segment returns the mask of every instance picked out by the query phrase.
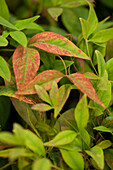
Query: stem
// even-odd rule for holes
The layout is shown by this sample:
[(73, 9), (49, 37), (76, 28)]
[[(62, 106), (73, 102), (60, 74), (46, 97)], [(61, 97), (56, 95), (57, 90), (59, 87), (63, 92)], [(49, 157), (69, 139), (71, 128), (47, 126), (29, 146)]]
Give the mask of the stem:
[[(87, 39), (86, 41), (86, 45), (88, 54), (90, 58), (91, 58), (89, 50), (88, 41)], [(91, 61), (93, 60), (90, 60), (92, 67), (97, 75), (98, 75), (98, 73), (94, 66), (93, 62)]]
[[(77, 68), (73, 62), (73, 65), (76, 71), (79, 72)], [(73, 61), (72, 57), (70, 56), (71, 61)]]
[(61, 59), (61, 60), (64, 66), (65, 70), (65, 73), (67, 77), (67, 72), (66, 65), (64, 61), (60, 55), (57, 56)]
[(14, 51), (16, 49), (0, 49), (0, 51)]
[(7, 164), (0, 168), (1, 170), (5, 169), (9, 166), (17, 163), (11, 162)]

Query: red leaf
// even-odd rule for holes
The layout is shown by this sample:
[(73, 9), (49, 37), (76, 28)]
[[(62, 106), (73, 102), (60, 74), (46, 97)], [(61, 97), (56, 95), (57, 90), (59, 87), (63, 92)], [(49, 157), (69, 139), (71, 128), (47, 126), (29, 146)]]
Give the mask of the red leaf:
[(34, 87), (35, 84), (42, 85), (42, 87), (46, 89), (47, 90), (51, 88), (53, 80), (54, 81), (59, 82), (63, 75), (62, 73), (56, 70), (48, 70), (44, 71), (36, 76), (31, 82), (20, 91), (16, 91), (15, 94), (21, 94), (19, 95), (30, 94), (35, 94), (36, 92), (35, 88)]
[(90, 60), (90, 58), (76, 46), (75, 45), (75, 44), (71, 42), (71, 41), (64, 37), (56, 33), (50, 32), (41, 32), (43, 33), (39, 33), (35, 35), (31, 38), (29, 42), (29, 46), (34, 46), (51, 53), (62, 55), (71, 56), (79, 58), (81, 58), (85, 59)]
[(105, 108), (106, 108), (104, 104), (102, 103), (97, 94), (94, 88), (90, 82), (88, 78), (84, 77), (86, 76), (80, 73), (76, 73), (72, 74), (66, 77), (72, 82), (74, 83), (72, 84), (75, 84), (78, 88), (79, 89), (91, 99), (98, 104)]
[(31, 80), (33, 80), (36, 74), (39, 67), (40, 62), (40, 58), (39, 53), (36, 49), (24, 47), (20, 45), (20, 46), (17, 47), (13, 55), (13, 67), (16, 81), (17, 85), (17, 89), (20, 90), (26, 86)]

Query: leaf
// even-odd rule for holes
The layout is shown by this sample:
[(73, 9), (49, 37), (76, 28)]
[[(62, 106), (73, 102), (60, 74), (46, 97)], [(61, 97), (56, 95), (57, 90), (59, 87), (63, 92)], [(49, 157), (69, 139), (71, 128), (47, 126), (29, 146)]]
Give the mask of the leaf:
[(108, 75), (108, 79), (112, 81), (113, 81), (113, 58), (112, 58), (106, 62), (106, 68)]
[(83, 170), (84, 168), (84, 161), (80, 153), (76, 151), (69, 151), (62, 149), (60, 149), (60, 151), (64, 160), (69, 167), (75, 170)]
[(39, 159), (35, 161), (34, 162), (32, 166), (32, 170), (46, 170), (44, 169), (49, 170), (51, 169), (51, 164), (50, 160), (46, 158), (41, 158), (43, 159)]
[(100, 147), (96, 146), (95, 146), (89, 150), (84, 151), (90, 156), (91, 156), (96, 163), (97, 165), (100, 169), (104, 169), (104, 156), (103, 151)]
[(42, 31), (44, 31), (44, 29), (39, 25), (35, 23), (31, 23), (27, 25), (26, 24), (26, 29), (32, 29)]
[(9, 11), (6, 3), (5, 0), (0, 0), (0, 16), (1, 16), (7, 20), (9, 20)]
[(51, 53), (56, 54), (62, 55), (71, 56), (79, 58), (87, 59), (90, 60), (90, 58), (76, 46), (70, 41), (66, 38), (56, 33), (50, 32), (41, 32), (43, 33), (39, 33), (35, 35), (31, 38), (29, 42), (29, 46), (33, 46), (41, 49)]
[(86, 72), (85, 74), (84, 72), (85, 77), (89, 79), (93, 79), (97, 80), (101, 78), (95, 74), (90, 72)]
[(11, 77), (11, 74), (7, 63), (0, 55), (0, 76), (5, 79), (5, 80), (10, 81)]
[(64, 130), (66, 131), (62, 131), (57, 134), (51, 141), (44, 143), (44, 146), (51, 146), (56, 147), (61, 145), (65, 145), (70, 143), (74, 140), (77, 135), (78, 134), (74, 131), (70, 130)]
[(111, 141), (109, 140), (105, 140), (101, 142), (96, 145), (97, 146), (101, 147), (102, 149), (106, 149), (112, 145)]
[(43, 141), (42, 143), (41, 139), (38, 138), (34, 133), (29, 130), (25, 130), (25, 137), (26, 139), (25, 144), (27, 148), (28, 148), (39, 155), (39, 156), (43, 155), (41, 156), (45, 156), (45, 150), (43, 145)]
[(89, 7), (90, 7), (89, 11), (89, 15), (87, 20), (89, 24), (89, 25), (88, 38), (90, 34), (91, 35), (96, 29), (98, 24), (98, 19), (96, 15), (95, 11), (91, 3), (89, 3)]
[(82, 33), (85, 40), (87, 40), (89, 35), (88, 32), (89, 34), (89, 22), (82, 18), (80, 18), (81, 25), (82, 29)]
[(113, 149), (108, 149), (106, 150), (105, 151), (105, 160), (108, 166), (112, 169), (113, 169)]
[(112, 131), (108, 128), (104, 126), (99, 126), (94, 128), (92, 128), (98, 131), (107, 132), (111, 133), (112, 135)]
[(51, 106), (51, 102), (50, 98), (48, 94), (44, 88), (38, 85), (35, 85), (35, 88), (38, 95), (40, 99), (50, 104)]
[(79, 131), (83, 134), (84, 129), (87, 125), (89, 117), (89, 112), (87, 104), (87, 98), (85, 94), (78, 103), (75, 109), (74, 116), (75, 116), (75, 120), (76, 120)]
[(102, 107), (106, 108), (97, 95), (95, 90), (90, 82), (83, 74), (79, 73), (75, 73), (71, 74), (68, 76), (67, 77), (72, 83), (76, 85), (78, 89), (79, 89), (91, 99), (95, 102), (102, 106)]
[(25, 47), (27, 46), (27, 38), (25, 34), (23, 32), (19, 31), (13, 31), (15, 32), (10, 32), (10, 36), (21, 45)]
[(5, 150), (0, 150), (0, 157), (7, 158), (8, 158), (9, 154), (12, 149), (7, 149)]
[(60, 72), (56, 70), (46, 70), (48, 71), (44, 71), (38, 74), (29, 84), (22, 88), (24, 89), (21, 90), (16, 92), (15, 94), (35, 94), (36, 92), (35, 87), (34, 89), (34, 85), (38, 85), (37, 84), (41, 86), (47, 90), (49, 90), (51, 88), (53, 80), (54, 81), (59, 82), (60, 80), (63, 76), (64, 75)]
[[(72, 1), (68, 0), (66, 1), (62, 1), (61, 7), (70, 8), (78, 7), (82, 5), (86, 5), (87, 3), (87, 1), (81, 0), (70, 0)], [(88, 0), (92, 2), (94, 1), (92, 0)]]
[(29, 27), (29, 23), (30, 25), (32, 23), (41, 16), (38, 15), (27, 19), (22, 20), (18, 20), (13, 23), (19, 30), (21, 30), (25, 29)]
[(53, 7), (55, 8), (51, 7), (53, 8), (48, 8), (48, 12), (52, 18), (56, 21), (58, 21), (58, 17), (63, 13), (63, 9), (61, 8), (55, 7), (57, 8)]
[(9, 28), (13, 29), (14, 30), (18, 30), (18, 28), (14, 26), (14, 25), (9, 22), (4, 18), (1, 16), (0, 17), (0, 24)]
[(98, 71), (101, 78), (104, 74), (106, 66), (105, 63), (103, 55), (97, 50), (96, 49), (95, 53), (97, 57), (98, 69)]
[(109, 28), (101, 31), (96, 32), (90, 40), (87, 41), (91, 42), (98, 43), (103, 43), (108, 41), (113, 38), (113, 28)]
[(54, 106), (56, 105), (56, 96), (58, 93), (58, 86), (56, 82), (54, 81), (53, 80), (52, 86), (50, 90), (49, 94), (51, 101)]
[(48, 111), (54, 108), (50, 106), (50, 105), (42, 103), (38, 103), (38, 104), (32, 106), (31, 109), (36, 110), (42, 112)]
[[(8, 97), (0, 96), (0, 126), (2, 130), (5, 126), (9, 117), (11, 109), (11, 103), (9, 98)], [(5, 113), (5, 117), (4, 115)]]
[(40, 57), (38, 51), (36, 49), (24, 47), (20, 45), (20, 46), (17, 47), (13, 55), (13, 66), (16, 82), (18, 91), (19, 90), (20, 90), (26, 86), (29, 82), (33, 80), (36, 74), (40, 64)]
[(6, 38), (2, 36), (0, 36), (0, 46), (7, 46), (8, 44), (8, 42)]
[[(53, 68), (54, 70), (63, 71), (65, 68), (63, 62), (60, 60), (55, 60)], [(74, 63), (73, 61), (63, 60), (66, 66), (66, 68), (70, 66)]]
[(58, 94), (57, 92), (55, 99), (56, 97), (56, 103), (55, 101), (56, 105), (54, 105), (54, 117), (56, 118), (57, 117), (59, 113), (62, 109), (68, 98), (70, 93), (71, 87), (70, 85), (64, 85), (60, 87), (58, 91)]

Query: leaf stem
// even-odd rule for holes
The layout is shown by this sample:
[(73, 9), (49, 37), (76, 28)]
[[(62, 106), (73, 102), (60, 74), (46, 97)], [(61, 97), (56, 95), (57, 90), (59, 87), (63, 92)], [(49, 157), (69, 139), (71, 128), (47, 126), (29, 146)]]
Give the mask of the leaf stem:
[(61, 60), (64, 66), (65, 70), (65, 73), (67, 77), (67, 72), (66, 65), (64, 61), (60, 55), (57, 56), (61, 59)]

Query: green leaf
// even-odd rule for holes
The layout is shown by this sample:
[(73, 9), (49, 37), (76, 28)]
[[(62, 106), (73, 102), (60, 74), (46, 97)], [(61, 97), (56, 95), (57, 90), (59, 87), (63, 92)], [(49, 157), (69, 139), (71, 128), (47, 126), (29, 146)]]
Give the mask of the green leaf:
[(53, 109), (53, 107), (47, 104), (42, 103), (38, 103), (38, 104), (32, 106), (31, 109), (36, 110), (42, 112), (48, 111), (52, 109)]
[(26, 25), (26, 29), (32, 29), (42, 31), (44, 31), (44, 29), (39, 25), (35, 23), (28, 23), (30, 24)]
[(111, 141), (109, 140), (105, 140), (101, 142), (96, 145), (97, 146), (101, 147), (102, 149), (106, 149), (112, 145)]
[(108, 128), (104, 126), (100, 126), (93, 128), (93, 129), (103, 132), (108, 132), (112, 134), (112, 131)]
[(0, 17), (0, 24), (9, 28), (16, 30), (17, 30), (19, 29), (5, 19), (1, 16)]
[(96, 146), (95, 146), (89, 150), (84, 151), (90, 156), (91, 156), (96, 163), (97, 165), (100, 169), (104, 169), (104, 156), (103, 151), (100, 147)]
[(60, 149), (60, 151), (64, 160), (68, 166), (74, 170), (83, 170), (84, 168), (84, 161), (80, 153), (76, 151), (69, 151), (62, 149)]
[(50, 8), (49, 7), (48, 12), (53, 19), (57, 21), (58, 21), (58, 17), (63, 13), (63, 9), (61, 8), (57, 8), (59, 7), (53, 8), (54, 7)]
[(113, 38), (113, 28), (108, 28), (110, 29), (106, 29), (101, 31), (96, 32), (90, 40), (89, 38), (89, 42), (99, 43), (103, 43), (108, 41)]
[(85, 94), (81, 99), (77, 105), (75, 109), (74, 116), (75, 114), (75, 119), (77, 123), (78, 128), (81, 133), (83, 133), (84, 129), (87, 125), (89, 117), (89, 113), (87, 103), (87, 98)]
[(89, 15), (87, 20), (89, 24), (89, 27), (88, 36), (92, 34), (96, 29), (98, 24), (98, 19), (95, 12), (94, 8), (90, 2), (89, 5), (90, 7), (89, 11)]
[(55, 106), (57, 101), (56, 102), (57, 98), (56, 100), (57, 97), (58, 91), (58, 86), (56, 82), (54, 81), (53, 80), (52, 86), (49, 93), (52, 104)]
[(0, 16), (1, 16), (7, 20), (9, 20), (9, 11), (6, 3), (5, 0), (0, 0)]
[(105, 160), (107, 164), (110, 168), (111, 169), (113, 169), (113, 149), (109, 149), (105, 150)]
[(7, 63), (0, 55), (0, 76), (5, 79), (5, 80), (10, 81), (11, 77), (11, 74)]
[(106, 67), (103, 55), (97, 50), (96, 49), (95, 53), (97, 57), (98, 68), (99, 76), (102, 77), (104, 75)]
[(54, 117), (56, 118), (62, 109), (68, 98), (70, 93), (71, 87), (70, 85), (62, 85), (59, 89), (57, 94), (56, 95), (55, 100), (56, 98), (56, 103), (55, 101), (56, 105), (54, 105)]
[(19, 30), (21, 30), (25, 29), (29, 27), (29, 23), (30, 25), (32, 23), (41, 16), (38, 15), (27, 19), (22, 20), (18, 20), (13, 23)]
[(51, 106), (51, 101), (49, 96), (46, 90), (42, 87), (38, 85), (35, 85), (35, 88), (38, 95), (40, 99), (50, 104)]
[(23, 32), (19, 31), (13, 31), (15, 32), (10, 32), (10, 36), (16, 41), (20, 44), (25, 47), (27, 46), (27, 37), (26, 36)]
[(108, 75), (108, 79), (112, 81), (113, 81), (113, 58), (112, 58), (106, 62), (106, 67)]
[(71, 56), (79, 58), (81, 58), (85, 59), (90, 60), (90, 58), (76, 46), (75, 45), (75, 44), (70, 41), (66, 38), (56, 33), (50, 32), (41, 32), (43, 33), (39, 33), (35, 35), (31, 38), (29, 42), (29, 46), (33, 46), (41, 49), (54, 54), (61, 55)]
[(8, 44), (8, 42), (6, 38), (2, 36), (0, 36), (0, 46), (7, 46)]
[(67, 130), (60, 132), (54, 137), (55, 138), (50, 141), (43, 144), (46, 146), (51, 146), (56, 147), (61, 145), (65, 145), (70, 143), (74, 140), (77, 135), (78, 134), (74, 131), (70, 130)]
[(80, 18), (81, 25), (82, 29), (82, 33), (85, 40), (89, 39), (88, 38), (89, 26), (89, 22), (82, 18)]
[(26, 139), (25, 144), (27, 148), (28, 148), (39, 155), (39, 156), (43, 155), (41, 156), (45, 156), (45, 150), (43, 145), (43, 141), (42, 143), (41, 139), (38, 138), (34, 133), (29, 130), (25, 130), (25, 133), (24, 134)]
[(46, 158), (41, 158), (43, 159), (39, 159), (35, 161), (34, 162), (32, 166), (32, 170), (50, 170), (51, 168), (51, 164), (50, 160)]
[[(11, 103), (9, 98), (8, 97), (0, 96), (0, 126), (2, 130), (5, 126), (9, 117), (10, 113), (11, 109), (10, 111), (11, 107)], [(5, 113), (5, 117), (4, 115)]]
[[(72, 8), (77, 7), (83, 5), (85, 5), (89, 2), (82, 0), (73, 0), (69, 1), (71, 0), (67, 0), (65, 1), (61, 1), (62, 3), (61, 2), (61, 7), (70, 8)], [(93, 0), (89, 0), (91, 1)]]
[[(60, 60), (55, 60), (53, 68), (54, 70), (63, 71), (65, 68), (63, 62)], [(73, 61), (63, 60), (66, 66), (66, 68), (70, 66), (74, 63)]]

